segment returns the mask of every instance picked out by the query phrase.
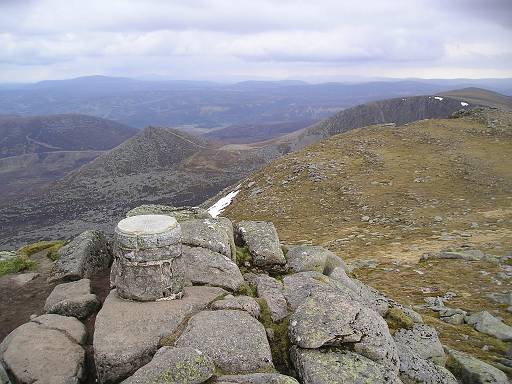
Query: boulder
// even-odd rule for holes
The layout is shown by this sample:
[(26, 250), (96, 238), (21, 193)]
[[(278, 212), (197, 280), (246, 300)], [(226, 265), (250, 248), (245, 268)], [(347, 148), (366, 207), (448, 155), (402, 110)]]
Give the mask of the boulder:
[(506, 293), (492, 293), (487, 295), (489, 298), (501, 304), (512, 305), (512, 292), (508, 292)]
[(509, 381), (505, 373), (494, 367), (474, 357), (462, 352), (454, 350), (448, 350), (447, 368), (456, 376), (462, 384), (507, 384)]
[(218, 377), (212, 384), (279, 384), (299, 384), (297, 380), (291, 377), (287, 376), (277, 373), (251, 373), (253, 374), (239, 375), (226, 375)]
[(187, 346), (198, 349), (212, 358), (216, 366), (227, 373), (246, 373), (264, 370), (273, 369), (271, 353), (263, 325), (246, 312), (235, 310), (219, 310), (217, 311), (204, 311), (195, 315), (190, 319), (186, 328), (176, 342), (177, 347)]
[(96, 318), (93, 346), (98, 377), (100, 383), (116, 382), (125, 378), (150, 361), (160, 345), (162, 339), (168, 337), (172, 339), (176, 337), (175, 333), (188, 317), (205, 308), (218, 297), (227, 293), (223, 289), (215, 287), (185, 287), (182, 299), (176, 300), (149, 302), (137, 302), (120, 299), (115, 289), (110, 292)]
[(1, 362), (0, 363), (0, 384), (11, 384), (11, 382)]
[(457, 384), (458, 382), (451, 372), (450, 372), (445, 368), (438, 365), (429, 360), (424, 359), (416, 352), (406, 345), (402, 344), (397, 344), (400, 363), (400, 377), (404, 383), (444, 384)]
[(334, 253), (320, 246), (293, 246), (295, 247), (290, 247), (286, 255), (287, 263), (290, 272), (294, 273), (308, 271), (314, 271), (326, 274), (331, 273), (333, 269), (340, 267), (345, 268), (343, 261)]
[(309, 349), (303, 349), (292, 346), (291, 353), (291, 359), (300, 379), (303, 384), (400, 384), (402, 383), (395, 373), (365, 357), (350, 351), (334, 349), (325, 350)]
[(142, 205), (131, 210), (125, 215), (128, 217), (142, 215), (156, 214), (157, 215), (166, 215), (174, 217), (180, 223), (184, 221), (195, 219), (211, 219), (212, 217), (207, 210), (199, 207), (193, 207), (187, 206), (177, 207), (162, 205), (153, 205), (150, 204), (146, 205)]
[(82, 319), (97, 311), (101, 305), (99, 300), (96, 295), (91, 294), (90, 281), (89, 279), (82, 279), (77, 281), (57, 285), (53, 290), (45, 302), (44, 311), (47, 313), (59, 314), (65, 316), (70, 316)]
[(139, 369), (130, 377), (121, 383), (126, 384), (168, 383), (179, 384), (199, 384), (204, 382), (210, 378), (214, 373), (215, 367), (211, 359), (198, 350), (186, 347), (180, 348), (164, 347), (159, 350), (151, 361)]
[(183, 246), (183, 259), (185, 267), (185, 280), (195, 284), (217, 286), (233, 291), (236, 291), (244, 281), (241, 273), (237, 265), (232, 261), (230, 257), (217, 253), (205, 248)]
[(109, 244), (104, 234), (98, 231), (89, 230), (84, 232), (76, 237), (68, 244), (64, 246), (58, 251), (59, 257), (52, 270), (49, 281), (69, 281), (78, 280), (84, 278), (89, 278), (102, 271), (108, 269), (112, 261), (112, 252)]
[(512, 340), (512, 328), (504, 323), (499, 319), (493, 316), (487, 311), (483, 311), (471, 315), (471, 316), (466, 317), (466, 323), (470, 324), (478, 331), (495, 337), (501, 340), (508, 341)]
[(393, 337), (398, 347), (403, 349), (407, 347), (424, 359), (429, 360), (439, 365), (444, 366), (446, 359), (444, 349), (438, 337), (437, 331), (434, 328), (424, 324), (415, 324), (412, 329), (401, 329), (394, 333)]
[(263, 298), (265, 301), (270, 311), (271, 317), (273, 322), (277, 322), (288, 316), (288, 306), (283, 293), (283, 286), (281, 282), (265, 274), (258, 274), (258, 275), (249, 273), (244, 276), (247, 281), (256, 285), (258, 297)]
[(236, 244), (240, 246), (247, 246), (252, 257), (254, 265), (260, 267), (267, 267), (278, 266), (286, 264), (286, 260), (282, 251), (277, 231), (273, 223), (258, 221), (242, 221), (234, 226)]
[(182, 222), (181, 225), (183, 238), (182, 239), (183, 244), (194, 247), (202, 247), (214, 252), (222, 254), (232, 259), (232, 253), (231, 244), (234, 243), (233, 236), (233, 230), (229, 231), (229, 227), (233, 225), (227, 225), (226, 220), (211, 219), (196, 219)]
[(16, 383), (24, 384), (41, 383), (78, 383), (84, 376), (85, 351), (81, 345), (85, 342), (85, 327), (75, 318), (53, 315), (43, 315), (24, 324), (12, 331), (4, 340), (0, 346), (0, 358)]
[(243, 310), (247, 312), (252, 316), (257, 319), (260, 315), (260, 307), (254, 298), (247, 296), (238, 296), (234, 297), (233, 296), (229, 297), (225, 297), (224, 299), (216, 301), (210, 306), (214, 310), (222, 310), (226, 309), (237, 310)]

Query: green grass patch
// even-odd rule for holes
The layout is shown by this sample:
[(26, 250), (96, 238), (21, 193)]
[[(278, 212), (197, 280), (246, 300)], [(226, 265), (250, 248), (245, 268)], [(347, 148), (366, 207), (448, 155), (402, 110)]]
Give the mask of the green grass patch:
[(247, 246), (243, 247), (236, 246), (236, 262), (239, 267), (244, 267), (246, 263), (252, 263), (253, 259)]
[(248, 282), (244, 281), (240, 286), (235, 294), (239, 295), (243, 295), (255, 298), (257, 295), (257, 291), (256, 287), (252, 284)]
[(29, 259), (29, 257), (24, 255), (20, 255), (11, 259), (3, 261), (0, 261), (0, 276), (11, 273), (15, 273), (26, 270), (33, 270), (37, 268), (37, 263), (34, 261)]
[[(22, 247), (18, 249), (18, 254), (28, 257), (43, 250), (52, 248), (48, 251), (57, 254), (58, 249), (64, 245), (64, 241), (41, 241), (39, 242), (33, 243)], [(52, 260), (56, 260), (53, 257)]]

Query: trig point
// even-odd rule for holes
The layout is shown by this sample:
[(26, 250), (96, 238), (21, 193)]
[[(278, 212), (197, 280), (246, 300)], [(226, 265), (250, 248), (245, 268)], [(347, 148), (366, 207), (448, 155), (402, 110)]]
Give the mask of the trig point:
[(175, 218), (164, 215), (139, 215), (126, 218), (119, 222), (116, 228), (114, 238), (114, 263), (111, 274), (111, 285), (117, 287), (117, 291), (120, 297), (127, 299), (139, 301), (153, 301), (161, 299), (173, 299), (181, 297), (184, 281), (184, 269), (182, 256), (181, 229)]

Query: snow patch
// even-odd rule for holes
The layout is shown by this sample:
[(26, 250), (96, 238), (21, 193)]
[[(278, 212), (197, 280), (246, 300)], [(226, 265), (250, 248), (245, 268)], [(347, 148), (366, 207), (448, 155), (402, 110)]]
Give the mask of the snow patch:
[(462, 102), (460, 103), (461, 105), (462, 106), (464, 107), (469, 106), (469, 104), (465, 102)]
[(435, 96), (434, 99), (441, 101), (443, 100), (443, 97), (441, 97)]
[(225, 196), (220, 199), (213, 205), (208, 209), (208, 213), (214, 218), (218, 217), (224, 210), (226, 207), (230, 205), (232, 201), (237, 195), (240, 191), (240, 185), (236, 186), (236, 190), (229, 193)]

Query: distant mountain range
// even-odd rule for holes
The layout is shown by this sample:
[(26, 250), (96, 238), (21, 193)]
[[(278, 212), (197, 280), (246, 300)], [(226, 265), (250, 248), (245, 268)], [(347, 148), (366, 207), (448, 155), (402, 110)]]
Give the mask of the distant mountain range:
[(342, 109), (372, 101), (389, 98), (438, 93), (452, 89), (473, 86), (483, 87), (506, 94), (512, 94), (512, 79), (456, 80), (396, 80), (360, 83), (334, 83), (310, 84), (299, 81), (249, 81), (233, 84), (226, 84), (198, 81), (148, 81), (102, 76), (94, 76), (66, 80), (48, 81), (25, 85), (0, 85), (0, 114), (41, 115), (68, 113), (78, 113), (110, 119), (131, 126), (141, 128), (150, 125), (179, 128), (184, 130), (222, 128), (232, 125), (259, 124), (321, 120)]

